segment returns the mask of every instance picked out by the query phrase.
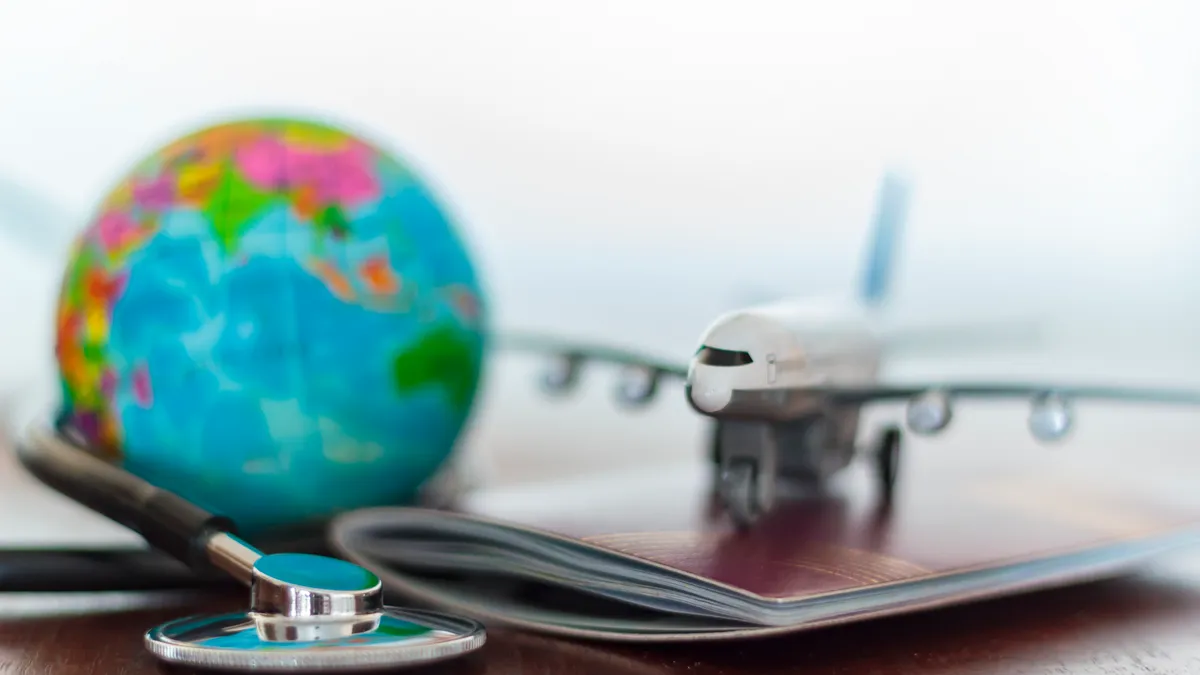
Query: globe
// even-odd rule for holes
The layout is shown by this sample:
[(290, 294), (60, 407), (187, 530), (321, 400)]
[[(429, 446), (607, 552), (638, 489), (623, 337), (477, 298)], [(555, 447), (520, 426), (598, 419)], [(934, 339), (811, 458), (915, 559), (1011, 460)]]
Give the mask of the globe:
[(73, 245), (58, 296), (55, 351), (62, 396), (59, 419), (81, 433), (96, 453), (150, 482), (234, 520), (247, 536), (319, 522), (347, 509), (413, 502), (422, 486), (445, 465), (471, 412), (480, 379), (486, 332), (485, 297), (461, 235), (432, 193), (408, 165), (366, 140), (332, 124), (302, 119), (239, 119), (199, 129), (147, 156), (113, 187)]

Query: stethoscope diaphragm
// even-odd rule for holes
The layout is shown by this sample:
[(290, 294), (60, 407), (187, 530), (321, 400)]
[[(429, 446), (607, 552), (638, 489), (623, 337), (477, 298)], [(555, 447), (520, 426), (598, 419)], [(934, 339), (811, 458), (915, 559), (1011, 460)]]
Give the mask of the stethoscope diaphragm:
[(431, 612), (385, 607), (377, 627), (372, 630), (339, 638), (295, 641), (262, 639), (255, 619), (246, 612), (182, 618), (161, 625), (145, 633), (145, 645), (152, 654), (166, 662), (202, 668), (285, 671), (314, 670), (369, 670), (423, 665), (463, 655), (482, 646), (486, 639), (483, 625), (470, 619)]

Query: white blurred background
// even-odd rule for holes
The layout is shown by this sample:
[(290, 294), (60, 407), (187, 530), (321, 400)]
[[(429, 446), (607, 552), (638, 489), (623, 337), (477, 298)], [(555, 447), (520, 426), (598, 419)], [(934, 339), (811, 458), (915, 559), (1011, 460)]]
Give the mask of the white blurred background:
[[(0, 382), (10, 387), (49, 381), (52, 302), (66, 234), (81, 226), (92, 206), (133, 161), (172, 137), (218, 118), (259, 112), (327, 115), (360, 128), (417, 165), (456, 215), (478, 259), (499, 325), (561, 330), (684, 356), (714, 314), (754, 299), (844, 290), (856, 282), (878, 179), (887, 164), (906, 166), (916, 190), (895, 285), (895, 307), (921, 316), (1055, 315), (1061, 324), (1084, 327), (1032, 371), (1062, 362), (1095, 379), (1120, 369), (1200, 382), (1195, 308), (1200, 306), (1200, 43), (1200, 5), (1190, 0), (1105, 2), (1094, 0), (747, 2), (636, 0), (578, 3), (545, 0), (464, 2), (207, 0), (202, 2), (41, 0), (0, 4), (0, 302)], [(1119, 333), (1125, 348), (1085, 349)], [(565, 421), (557, 427), (564, 443), (580, 431)], [(1010, 371), (1008, 362), (975, 360), (969, 363)]]

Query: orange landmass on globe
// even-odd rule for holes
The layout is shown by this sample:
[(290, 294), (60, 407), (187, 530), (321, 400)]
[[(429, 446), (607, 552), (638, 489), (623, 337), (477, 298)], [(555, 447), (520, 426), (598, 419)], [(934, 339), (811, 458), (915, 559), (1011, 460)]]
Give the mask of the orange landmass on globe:
[(385, 255), (380, 254), (372, 257), (361, 263), (359, 273), (369, 289), (372, 293), (383, 295), (393, 295), (399, 291), (401, 283), (399, 277), (395, 273)]

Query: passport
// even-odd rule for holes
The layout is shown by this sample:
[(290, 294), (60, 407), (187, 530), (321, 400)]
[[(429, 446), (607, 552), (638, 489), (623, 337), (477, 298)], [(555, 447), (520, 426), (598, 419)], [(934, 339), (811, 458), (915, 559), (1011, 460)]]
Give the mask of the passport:
[(558, 634), (612, 640), (708, 640), (784, 633), (980, 600), (1127, 572), (1159, 554), (1200, 541), (1200, 494), (1169, 471), (1135, 471), (1059, 462), (957, 461), (940, 454), (907, 463), (893, 500), (880, 502), (865, 468), (856, 468), (820, 493), (784, 486), (777, 506), (747, 531), (736, 528), (714, 499), (715, 469), (700, 462), (643, 468), (533, 486), (476, 491), (444, 509), (391, 507), (353, 512), (339, 518), (330, 532), (335, 551), (379, 574), (388, 590), (411, 602), (468, 614), (487, 621)]

